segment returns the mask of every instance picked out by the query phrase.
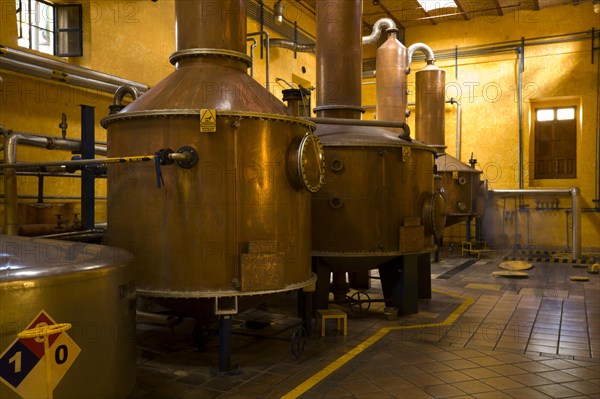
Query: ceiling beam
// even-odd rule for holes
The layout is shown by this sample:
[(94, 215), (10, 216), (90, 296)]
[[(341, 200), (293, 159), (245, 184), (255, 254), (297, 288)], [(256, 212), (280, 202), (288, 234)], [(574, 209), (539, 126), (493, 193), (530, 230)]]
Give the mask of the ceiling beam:
[(421, 10), (423, 15), (426, 17), (422, 18), (423, 20), (427, 20), (433, 25), (437, 25), (437, 23), (435, 20), (436, 16), (433, 16), (428, 13), (420, 4), (417, 0), (414, 0), (414, 4), (416, 4), (417, 8)]
[(502, 7), (499, 2), (499, 0), (493, 0), (495, 6), (498, 14), (498, 16), (503, 16), (504, 14)]
[(470, 19), (468, 14), (465, 10), (460, 0), (454, 0), (455, 3), (464, 20), (468, 20)]
[(404, 25), (390, 12), (388, 8), (384, 5), (382, 0), (379, 0), (377, 4), (384, 12), (386, 14), (388, 18), (392, 19), (396, 25), (398, 29), (405, 29)]
[(314, 16), (316, 16), (316, 11), (314, 8), (307, 4), (302, 0), (296, 0), (296, 3), (306, 10)]

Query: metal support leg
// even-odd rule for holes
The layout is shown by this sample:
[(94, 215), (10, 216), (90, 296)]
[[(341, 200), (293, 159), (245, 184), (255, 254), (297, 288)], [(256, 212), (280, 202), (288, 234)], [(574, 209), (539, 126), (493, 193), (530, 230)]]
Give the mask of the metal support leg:
[[(92, 170), (83, 169), (81, 177), (81, 199), (82, 229), (86, 230), (95, 228), (95, 185), (94, 174)], [(95, 116), (94, 114), (95, 108), (90, 106), (81, 105), (81, 155), (82, 159), (94, 159), (95, 155)]]
[(431, 261), (429, 252), (424, 254), (418, 255), (418, 299), (430, 299), (432, 295), (431, 292)]
[(221, 315), (219, 322), (219, 365), (218, 370), (221, 374), (221, 372), (227, 372), (231, 370), (231, 315)]
[(386, 306), (398, 308), (398, 314), (404, 315), (418, 313), (418, 255), (409, 255), (396, 258), (379, 266), (379, 271), (381, 279), (382, 289), (384, 295)]
[(317, 276), (316, 288), (315, 295), (315, 303), (316, 309), (327, 309), (329, 302), (329, 290), (331, 270), (329, 266), (319, 257), (312, 257), (312, 263), (313, 271)]

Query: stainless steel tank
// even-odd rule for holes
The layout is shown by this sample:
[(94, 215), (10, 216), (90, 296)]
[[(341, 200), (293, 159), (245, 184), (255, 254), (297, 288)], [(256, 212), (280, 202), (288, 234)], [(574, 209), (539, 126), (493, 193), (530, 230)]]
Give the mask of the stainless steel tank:
[[(135, 318), (135, 289), (131, 255), (123, 250), (97, 245), (0, 235), (0, 398), (48, 398), (46, 365), (50, 364), (50, 391), (56, 398), (85, 399), (127, 398), (134, 388), (136, 375)], [(19, 333), (30, 332), (37, 327), (50, 327), (71, 324), (69, 330), (48, 336), (48, 350), (44, 350), (43, 338), (18, 338)]]
[(312, 284), (315, 278), (310, 267), (311, 254), (310, 195), (322, 184), (323, 156), (318, 139), (312, 133), (315, 124), (288, 115), (288, 108), (245, 73), (251, 59), (246, 54), (246, 1), (176, 1), (177, 50), (171, 57), (171, 62), (177, 66), (174, 72), (119, 113), (104, 118), (102, 123), (108, 130), (108, 156), (148, 153), (164, 148), (192, 147), (198, 153), (199, 163), (192, 168), (162, 167), (165, 188), (157, 189), (154, 168), (147, 165), (122, 165), (108, 171), (108, 241), (111, 245), (127, 249), (136, 255), (138, 293), (149, 297), (181, 300), (174, 307), (193, 305), (187, 299), (249, 296), (297, 289)]

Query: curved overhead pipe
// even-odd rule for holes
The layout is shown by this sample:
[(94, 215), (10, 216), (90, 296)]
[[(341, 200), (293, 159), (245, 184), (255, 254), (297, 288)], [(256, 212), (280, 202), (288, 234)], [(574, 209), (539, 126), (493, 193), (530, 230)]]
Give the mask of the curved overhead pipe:
[(372, 33), (368, 36), (362, 36), (362, 44), (365, 45), (376, 43), (376, 41), (380, 38), (381, 34), (384, 30), (391, 29), (397, 29), (395, 22), (390, 18), (382, 18), (377, 20), (373, 26)]
[(503, 196), (510, 195), (571, 195), (572, 215), (572, 231), (573, 259), (581, 259), (581, 208), (580, 189), (577, 187), (571, 187), (569, 188), (539, 189), (515, 189), (493, 190), (489, 190), (490, 194)]
[(423, 43), (415, 43), (408, 47), (407, 52), (407, 60), (406, 73), (408, 74), (410, 71), (410, 65), (412, 62), (413, 54), (418, 51), (425, 53), (425, 59), (428, 64), (433, 63), (435, 59), (433, 51), (429, 46)]
[(316, 44), (303, 44), (297, 43), (289, 40), (283, 39), (275, 38), (270, 40), (270, 46), (273, 47), (282, 48), (298, 52), (304, 52), (315, 53), (316, 49)]

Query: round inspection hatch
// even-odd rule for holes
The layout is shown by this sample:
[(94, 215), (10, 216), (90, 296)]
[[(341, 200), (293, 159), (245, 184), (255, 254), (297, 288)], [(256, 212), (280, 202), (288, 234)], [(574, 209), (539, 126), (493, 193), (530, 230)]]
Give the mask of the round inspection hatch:
[(302, 187), (311, 192), (317, 192), (321, 187), (324, 181), (325, 159), (323, 147), (318, 137), (311, 133), (307, 133), (304, 137), (292, 144), (294, 147), (290, 153), (289, 165), (291, 170), (290, 177), (296, 186)]

